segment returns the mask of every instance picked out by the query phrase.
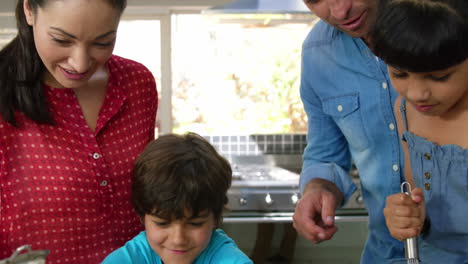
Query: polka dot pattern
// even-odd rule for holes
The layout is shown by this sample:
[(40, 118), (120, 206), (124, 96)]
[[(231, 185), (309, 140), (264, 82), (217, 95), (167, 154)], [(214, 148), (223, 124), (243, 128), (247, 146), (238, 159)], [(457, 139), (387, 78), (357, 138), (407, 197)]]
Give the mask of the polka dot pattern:
[(91, 131), (87, 125), (76, 97), (71, 89), (58, 89), (45, 87), (51, 109), (54, 114), (55, 125), (36, 124), (19, 112), (16, 116), (21, 127), (15, 128), (0, 119), (0, 259), (10, 256), (14, 249), (22, 245), (31, 244), (34, 250), (47, 249), (52, 250), (46, 263), (100, 263), (109, 253), (122, 245), (143, 229), (130, 203), (131, 177), (133, 162), (149, 141), (154, 138), (157, 97), (156, 85), (152, 74), (141, 64), (113, 55), (108, 63), (110, 75), (105, 101), (100, 111), (95, 132)]

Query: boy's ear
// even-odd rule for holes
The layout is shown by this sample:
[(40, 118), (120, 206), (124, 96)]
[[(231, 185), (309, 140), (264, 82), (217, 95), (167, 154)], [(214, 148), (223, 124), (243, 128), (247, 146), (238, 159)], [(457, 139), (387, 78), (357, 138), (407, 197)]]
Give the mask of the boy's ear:
[(23, 8), (26, 20), (28, 24), (28, 25), (33, 26), (34, 19), (34, 15), (35, 15), (29, 4), (29, 2), (28, 0), (24, 0), (23, 4)]
[(215, 220), (214, 229), (215, 230), (221, 227), (222, 222), (222, 218), (217, 219)]

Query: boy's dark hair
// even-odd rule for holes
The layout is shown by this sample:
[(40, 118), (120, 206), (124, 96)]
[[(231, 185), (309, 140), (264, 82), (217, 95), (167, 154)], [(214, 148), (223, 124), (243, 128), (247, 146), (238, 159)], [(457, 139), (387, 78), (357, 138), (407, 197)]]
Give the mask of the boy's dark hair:
[(189, 217), (195, 217), (206, 210), (213, 212), (215, 219), (220, 224), (224, 207), (227, 202), (227, 191), (231, 185), (232, 171), (229, 162), (219, 154), (213, 146), (204, 138), (194, 133), (188, 133), (184, 135), (169, 134), (161, 136), (157, 139), (149, 143), (137, 159), (134, 167), (132, 187), (132, 202), (137, 213), (141, 217), (147, 214), (167, 219), (184, 219), (187, 208), (192, 215)]
[(371, 38), (373, 52), (391, 66), (412, 72), (430, 72), (445, 69), (463, 62), (468, 56), (468, 0), (384, 0), (380, 4), (376, 23), (371, 33)]
[[(46, 69), (36, 50), (32, 27), (27, 23), (23, 8), (24, 0), (18, 0), (15, 11), (18, 34), (15, 38), (0, 51), (0, 117), (12, 125), (17, 126), (15, 118), (15, 111), (21, 112), (30, 119), (38, 123), (52, 124), (53, 120), (41, 83), (42, 76)], [(51, 0), (28, 0), (29, 6), (34, 13), (37, 13), (38, 8), (44, 8)], [(111, 5), (122, 13), (126, 6), (127, 0), (107, 0)]]

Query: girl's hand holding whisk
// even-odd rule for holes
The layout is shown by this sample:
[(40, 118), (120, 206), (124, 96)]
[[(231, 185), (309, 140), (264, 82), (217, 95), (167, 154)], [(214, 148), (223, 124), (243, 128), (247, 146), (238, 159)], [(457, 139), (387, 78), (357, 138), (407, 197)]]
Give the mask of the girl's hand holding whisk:
[(384, 209), (384, 214), (387, 226), (392, 236), (393, 237), (401, 241), (405, 240), (405, 239), (418, 236), (420, 234), (424, 224), (425, 216), (424, 195), (422, 189), (418, 188), (412, 189), (411, 196), (404, 193), (399, 193), (388, 196), (386, 200), (386, 206)]

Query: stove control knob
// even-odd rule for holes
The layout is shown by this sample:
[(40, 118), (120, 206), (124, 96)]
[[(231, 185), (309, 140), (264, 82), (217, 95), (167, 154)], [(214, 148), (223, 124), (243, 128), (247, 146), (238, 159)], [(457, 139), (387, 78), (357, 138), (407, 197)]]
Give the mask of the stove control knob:
[(248, 205), (247, 204), (247, 199), (243, 197), (242, 196), (239, 200), (239, 204), (242, 206)]
[(272, 199), (270, 194), (268, 193), (265, 198), (265, 201), (268, 206), (271, 206), (274, 202)]
[(360, 193), (356, 198), (356, 202), (360, 205), (362, 205), (364, 201), (362, 196)]
[(291, 197), (292, 204), (295, 205), (296, 205), (299, 199), (298, 194), (296, 193), (294, 193)]

